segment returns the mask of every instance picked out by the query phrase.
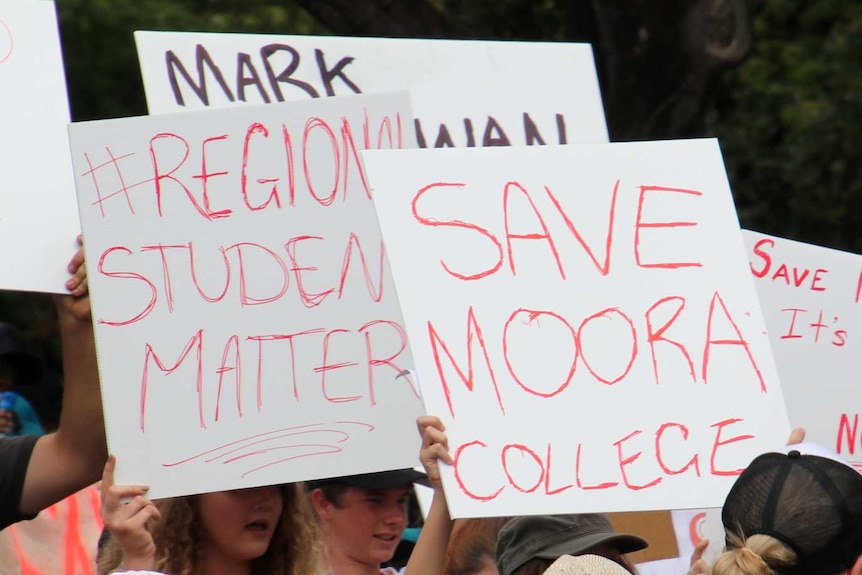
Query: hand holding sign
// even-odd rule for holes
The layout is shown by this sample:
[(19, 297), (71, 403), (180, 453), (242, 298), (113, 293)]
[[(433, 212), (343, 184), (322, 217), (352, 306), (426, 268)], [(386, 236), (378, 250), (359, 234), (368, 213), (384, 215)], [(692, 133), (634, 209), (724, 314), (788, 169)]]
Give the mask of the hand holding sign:
[(121, 546), (123, 558), (122, 567), (129, 570), (144, 570), (153, 569), (156, 547), (149, 529), (152, 522), (160, 519), (161, 515), (158, 509), (146, 496), (150, 488), (140, 485), (115, 485), (114, 472), (117, 459), (111, 455), (105, 466), (101, 486), (102, 501), (101, 512), (105, 526)]

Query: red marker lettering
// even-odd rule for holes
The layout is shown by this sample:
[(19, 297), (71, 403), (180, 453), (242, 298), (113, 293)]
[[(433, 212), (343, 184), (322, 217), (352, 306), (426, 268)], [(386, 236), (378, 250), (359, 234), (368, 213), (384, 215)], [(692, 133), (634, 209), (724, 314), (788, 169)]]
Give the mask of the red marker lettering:
[(101, 256), (98, 263), (98, 272), (108, 277), (123, 279), (132, 279), (144, 282), (149, 288), (151, 292), (151, 299), (138, 314), (127, 320), (114, 321), (106, 320), (102, 318), (98, 319), (97, 323), (113, 326), (123, 326), (132, 324), (143, 319), (152, 311), (156, 304), (157, 300), (158, 291), (155, 285), (145, 277), (140, 274), (132, 272), (110, 272), (105, 270), (105, 261), (109, 255), (115, 252), (123, 252), (130, 256), (132, 252), (128, 248), (121, 246), (115, 246), (107, 249)]
[[(507, 246), (507, 253), (512, 274), (517, 277), (516, 267), (512, 247), (512, 239), (529, 240), (543, 240), (547, 242), (552, 255), (555, 261), (562, 280), (566, 278), (564, 270), (555, 244), (547, 226), (528, 191), (518, 182), (508, 182), (504, 188), (503, 201), (503, 207)], [(526, 199), (542, 230), (542, 233), (512, 233), (510, 227), (509, 206), (510, 190), (518, 190)], [(520, 214), (525, 210), (516, 210)]]
[[(624, 379), (628, 375), (632, 368), (638, 352), (637, 337), (635, 327), (632, 320), (623, 312), (617, 308), (607, 308), (588, 317), (581, 323), (577, 330), (578, 338), (578, 348), (579, 354), (588, 370), (597, 380), (607, 385), (613, 385)], [(626, 331), (631, 335), (631, 351), (626, 365), (616, 377), (611, 376), (605, 377), (599, 374), (590, 366), (583, 349), (584, 335), (587, 325), (597, 319), (608, 319), (611, 314), (619, 315), (627, 325)]]
[(821, 273), (828, 273), (828, 270), (820, 268), (818, 268), (814, 273), (811, 284), (811, 291), (825, 291), (827, 287), (819, 286), (818, 284), (823, 278), (821, 277)]
[(630, 482), (625, 468), (639, 459), (642, 453), (641, 450), (627, 457), (623, 456), (622, 444), (632, 438), (642, 433), (642, 430), (635, 430), (624, 438), (614, 443), (617, 448), (619, 466), (625, 486), (631, 490), (640, 490), (648, 488), (658, 484), (663, 480), (660, 476), (645, 484), (638, 485)]
[[(239, 266), (239, 278), (240, 302), (243, 307), (261, 305), (273, 302), (279, 300), (286, 292), (289, 286), (289, 271), (287, 266), (277, 254), (268, 248), (258, 244), (249, 242), (243, 242), (226, 247), (225, 251), (236, 250)], [(281, 270), (282, 274), (282, 280), (280, 288), (275, 294), (264, 297), (252, 297), (248, 292), (246, 267), (244, 261), (244, 249), (250, 249), (254, 248), (261, 253), (267, 254), (273, 262), (277, 264)], [(252, 267), (254, 269), (260, 269), (260, 265)]]
[[(730, 345), (742, 347), (757, 376), (760, 386), (761, 392), (766, 394), (767, 388), (763, 376), (753, 356), (748, 343), (742, 335), (737, 325), (733, 320), (720, 294), (716, 290), (710, 303), (709, 313), (707, 323), (707, 333), (702, 370), (702, 376), (704, 383), (708, 383), (708, 370), (712, 347), (716, 345)], [(713, 322), (717, 306), (720, 307), (724, 317), (737, 335), (737, 339), (713, 339)]]
[(573, 484), (569, 484), (553, 489), (551, 487), (552, 461), (552, 451), (551, 444), (548, 444), (547, 451), (547, 465), (544, 477), (544, 491), (545, 495), (555, 495), (563, 492), (573, 487)]
[(483, 442), (478, 440), (474, 440), (458, 447), (455, 452), (453, 458), (454, 475), (457, 483), (464, 494), (470, 498), (479, 501), (490, 501), (496, 498), (504, 489), (505, 485), (488, 495), (480, 495), (475, 493), (468, 489), (464, 482), (460, 472), (461, 468), (460, 464), (463, 453), (466, 449), (475, 446), (487, 448), (487, 445)]
[[(233, 372), (234, 376), (235, 398), (238, 417), (242, 417), (242, 393), (241, 360), (239, 340), (238, 336), (234, 334), (227, 341), (224, 349), (220, 366), (216, 371), (218, 375), (218, 382), (216, 398), (216, 405), (214, 418), (217, 422), (220, 417), (221, 396), (222, 392), (224, 377), (226, 373)], [(233, 348), (233, 364), (228, 366), (228, 360), (231, 354)], [(258, 411), (262, 406), (262, 400), (260, 396), (257, 399)]]
[[(374, 368), (384, 366), (391, 368), (397, 376), (403, 370), (393, 361), (403, 353), (407, 347), (407, 335), (403, 328), (397, 322), (386, 320), (376, 320), (368, 323), (359, 328), (358, 332), (363, 334), (365, 340), (367, 376), (370, 402), (372, 406), (376, 405), (376, 400), (374, 380)], [(400, 345), (398, 349), (384, 358), (376, 358), (371, 341), (371, 330), (378, 326), (385, 326), (395, 330), (399, 337)], [(410, 383), (412, 391), (418, 400), (420, 395), (417, 389)]]
[(257, 391), (258, 397), (261, 397), (261, 392), (263, 376), (263, 341), (271, 341), (286, 340), (289, 345), (293, 394), (296, 400), (300, 400), (298, 385), (296, 374), (296, 356), (295, 352), (294, 339), (304, 336), (326, 332), (323, 328), (319, 328), (291, 334), (277, 334), (261, 336), (251, 336), (246, 339), (250, 340), (257, 341), (258, 345)]
[(497, 260), (490, 268), (470, 274), (453, 271), (441, 258), (440, 264), (447, 273), (456, 278), (464, 280), (477, 280), (491, 275), (497, 272), (503, 265), (503, 248), (499, 240), (489, 231), (479, 225), (458, 220), (440, 221), (434, 218), (428, 218), (420, 216), (417, 209), (418, 202), (427, 192), (440, 188), (448, 189), (455, 188), (460, 189), (466, 186), (462, 183), (447, 183), (439, 182), (423, 187), (417, 192), (412, 201), (412, 213), (417, 222), (423, 225), (433, 227), (450, 227), (473, 230), (491, 241), (497, 252)]
[(356, 362), (348, 361), (337, 363), (329, 363), (330, 347), (330, 339), (333, 335), (351, 333), (345, 329), (334, 329), (328, 331), (324, 337), (323, 348), (323, 357), (322, 364), (314, 369), (314, 373), (321, 373), (321, 380), (320, 384), (324, 398), (331, 403), (339, 403), (352, 402), (362, 398), (362, 396), (330, 396), (327, 390), (326, 379), (326, 374), (330, 371), (352, 367), (359, 365)]
[(853, 422), (851, 427), (850, 419), (848, 414), (845, 413), (841, 415), (836, 444), (836, 452), (840, 454), (845, 453), (851, 455), (855, 455), (855, 451), (858, 439), (859, 413), (853, 416)]
[(478, 342), (490, 376), (501, 413), (505, 414), (505, 409), (482, 331), (476, 319), (472, 305), (468, 311), (466, 340), (467, 370), (466, 374), (456, 362), (445, 342), (441, 338), (431, 322), (428, 322), (428, 331), (434, 359), (440, 379), (442, 383), (447, 404), (450, 414), (455, 418), (455, 412), (452, 400), (449, 382), (444, 372), (440, 351), (447, 357), (449, 363), (455, 370), (460, 380), (471, 393), (474, 389), (473, 350), (474, 337)]
[[(553, 312), (522, 309), (518, 309), (511, 314), (504, 327), (503, 334), (503, 348), (505, 363), (510, 374), (517, 384), (526, 392), (541, 397), (552, 397), (564, 391), (569, 385), (576, 371), (578, 355), (577, 334), (568, 322), (561, 316)], [(571, 335), (572, 341), (572, 362), (565, 380), (555, 389), (549, 392), (545, 392), (534, 389), (525, 384), (521, 378), (516, 374), (509, 356), (508, 336), (510, 327), (520, 315), (528, 315), (530, 324), (542, 317), (550, 317), (556, 319), (564, 325)]]
[(342, 298), (345, 290), (345, 286), (351, 263), (354, 251), (358, 252), (366, 286), (370, 299), (375, 302), (380, 302), (383, 295), (383, 279), (385, 259), (385, 247), (383, 241), (380, 242), (380, 255), (378, 263), (377, 285), (375, 286), (365, 255), (364, 251), (357, 236), (351, 232), (344, 255), (338, 291), (338, 299)]
[[(501, 456), (502, 464), (504, 472), (511, 486), (523, 493), (531, 493), (537, 490), (539, 486), (543, 483), (545, 476), (545, 469), (541, 459), (535, 452), (524, 445), (518, 444), (508, 444), (502, 449)], [(538, 466), (538, 477), (535, 483), (529, 487), (522, 487), (511, 474), (510, 469), (508, 454), (510, 450), (516, 450), (521, 456), (522, 460), (526, 458), (525, 455), (530, 457)]]
[(640, 252), (641, 242), (640, 234), (642, 229), (689, 227), (698, 226), (697, 222), (688, 221), (642, 222), (643, 205), (647, 192), (663, 192), (699, 196), (704, 195), (700, 191), (659, 186), (640, 186), (640, 190), (635, 227), (634, 253), (637, 265), (643, 268), (659, 268), (674, 269), (688, 267), (702, 267), (702, 262), (661, 262), (643, 263)]
[(687, 427), (681, 424), (672, 422), (663, 424), (656, 432), (655, 447), (656, 458), (659, 465), (664, 472), (669, 475), (678, 475), (683, 473), (693, 466), (697, 476), (701, 478), (701, 473), (699, 463), (699, 457), (696, 453), (682, 468), (674, 470), (668, 467), (663, 460), (661, 447), (663, 435), (668, 429), (673, 428), (678, 429), (682, 436), (683, 440), (687, 440), (689, 435), (689, 431)]
[[(681, 342), (669, 339), (664, 335), (673, 324), (685, 308), (686, 302), (685, 298), (678, 296), (671, 296), (660, 299), (656, 302), (646, 311), (645, 316), (647, 328), (647, 341), (650, 347), (656, 384), (660, 382), (656, 352), (655, 347), (655, 343), (661, 341), (668, 343), (676, 347), (680, 351), (688, 366), (692, 381), (696, 382), (695, 368), (691, 357), (686, 348)], [(655, 331), (653, 327), (652, 315), (658, 308), (669, 302), (676, 302), (678, 305), (672, 316), (660, 327)]]
[(161, 259), (163, 275), (163, 285), (166, 303), (168, 311), (172, 313), (174, 308), (173, 304), (174, 300), (170, 272), (165, 250), (182, 249), (188, 249), (188, 245), (165, 245), (159, 244), (152, 246), (141, 246), (141, 252), (158, 251)]
[[(269, 132), (267, 128), (259, 123), (253, 123), (248, 129), (245, 136), (242, 155), (241, 180), (241, 190), (244, 204), (252, 211), (259, 211), (265, 209), (274, 201), (276, 208), (281, 208), (281, 202), (277, 186), (278, 178), (260, 178), (256, 180), (258, 184), (272, 184), (271, 192), (267, 198), (260, 204), (254, 205), (250, 202), (248, 188), (248, 174), (249, 152), (251, 139), (254, 134), (260, 134), (265, 138), (269, 138)], [(292, 151), (288, 152), (289, 163), (292, 163)], [(284, 128), (287, 140), (289, 143), (289, 136)], [(293, 205), (293, 198), (291, 194), (291, 205)]]
[[(151, 139), (149, 147), (153, 171), (158, 213), (160, 217), (164, 217), (162, 204), (163, 186), (163, 180), (169, 180), (173, 182), (183, 190), (197, 212), (208, 220), (212, 220), (229, 216), (231, 211), (211, 212), (207, 205), (201, 206), (197, 201), (193, 194), (180, 180), (173, 176), (184, 164), (189, 157), (190, 147), (185, 139), (175, 134), (169, 133), (159, 133)], [(159, 164), (157, 149), (157, 143), (163, 140), (180, 142), (183, 148), (182, 157), (176, 165), (167, 171), (163, 171)]]
[(310, 266), (303, 267), (299, 265), (297, 261), (296, 246), (298, 242), (309, 240), (323, 240), (323, 238), (318, 236), (300, 236), (290, 239), (285, 245), (285, 249), (288, 255), (291, 265), (290, 269), (294, 274), (301, 301), (306, 308), (314, 308), (321, 304), (329, 295), (335, 291), (335, 288), (331, 288), (322, 292), (313, 293), (309, 293), (306, 289), (303, 283), (302, 276), (302, 271), (317, 271), (318, 267)]
[(744, 468), (732, 470), (721, 470), (716, 467), (716, 458), (719, 447), (755, 438), (751, 435), (739, 435), (723, 441), (721, 439), (722, 429), (727, 426), (744, 421), (738, 418), (721, 421), (710, 426), (716, 428), (716, 434), (710, 458), (710, 470), (712, 475), (721, 476), (737, 476), (741, 474)]
[(617, 486), (619, 483), (615, 481), (611, 482), (606, 482), (593, 485), (585, 485), (581, 478), (581, 460), (582, 444), (579, 442), (577, 449), (575, 465), (576, 484), (579, 489), (585, 490), (602, 490)]
[(202, 358), (203, 336), (203, 328), (190, 339), (177, 360), (170, 368), (166, 367), (154, 350), (150, 343), (146, 343), (145, 350), (144, 365), (140, 390), (140, 419), (139, 424), (141, 431), (145, 432), (145, 420), (148, 392), (150, 359), (153, 359), (159, 370), (169, 375), (175, 371), (182, 365), (194, 348), (196, 356), (196, 389), (198, 400), (198, 408), (199, 424), (201, 428), (206, 428), (203, 411), (203, 362)]
[(754, 263), (750, 263), (751, 272), (757, 277), (762, 278), (766, 276), (771, 266), (771, 257), (767, 251), (764, 248), (768, 246), (770, 248), (774, 247), (775, 241), (768, 239), (762, 239), (757, 242), (753, 248), (754, 254), (763, 260), (762, 266), (759, 270), (755, 268)]
[(207, 168), (207, 144), (214, 142), (227, 140), (227, 134), (204, 139), (201, 145), (201, 173), (191, 176), (195, 179), (201, 180), (203, 205), (205, 211), (210, 215), (212, 219), (227, 217), (231, 215), (232, 210), (228, 209), (220, 210), (214, 212), (211, 207), (209, 195), (209, 180), (215, 177), (228, 175), (229, 171), (209, 172)]
[(798, 313), (804, 313), (808, 310), (797, 308), (783, 308), (779, 311), (786, 312), (792, 312), (791, 320), (788, 332), (782, 335), (780, 339), (797, 339), (802, 338), (802, 335), (795, 333), (794, 332), (795, 325)]
[[(333, 131), (323, 119), (319, 118), (310, 118), (307, 123), (304, 131), (302, 144), (303, 150), (303, 166), (305, 177), (309, 192), (321, 206), (330, 206), (335, 200), (341, 172), (341, 164), (337, 139)], [(329, 195), (322, 197), (318, 195), (312, 182), (312, 176), (310, 172), (309, 153), (310, 148), (309, 143), (310, 136), (313, 130), (320, 128), (326, 135), (330, 141), (332, 153), (332, 164), (334, 175), (332, 189)], [(322, 155), (318, 149), (314, 148), (315, 165), (319, 165)]]
[[(346, 202), (350, 168), (350, 158), (352, 156), (358, 172), (359, 176), (361, 182), (367, 198), (371, 200), (372, 196), (358, 151), (354, 140), (349, 122), (345, 117), (342, 121), (341, 131), (344, 161), (343, 198)], [(365, 127), (367, 131), (367, 115)], [(370, 147), (366, 142), (366, 148)]]
[(545, 186), (544, 188), (549, 198), (563, 219), (570, 232), (573, 236), (583, 248), (591, 260), (593, 264), (602, 276), (606, 276), (610, 271), (616, 205), (620, 181), (617, 180), (613, 189), (608, 218), (608, 226), (605, 241), (605, 253), (603, 262), (600, 263), (597, 257), (576, 228), (549, 187)]

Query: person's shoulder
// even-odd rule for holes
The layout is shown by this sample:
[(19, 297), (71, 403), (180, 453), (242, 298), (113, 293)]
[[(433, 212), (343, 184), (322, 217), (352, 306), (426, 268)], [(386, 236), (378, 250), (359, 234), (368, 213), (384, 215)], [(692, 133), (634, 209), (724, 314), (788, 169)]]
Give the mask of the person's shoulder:
[(19, 436), (0, 436), (0, 454), (7, 457), (13, 454), (29, 455), (39, 438), (37, 435), (23, 435)]
[(380, 570), (380, 575), (405, 575), (406, 567), (397, 570), (391, 567), (385, 567)]

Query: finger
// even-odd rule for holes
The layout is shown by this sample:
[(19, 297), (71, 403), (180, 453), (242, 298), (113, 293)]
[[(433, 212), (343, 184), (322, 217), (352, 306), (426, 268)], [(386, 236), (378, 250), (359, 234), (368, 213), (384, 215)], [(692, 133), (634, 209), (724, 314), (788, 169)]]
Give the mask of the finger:
[(431, 427), (438, 429), (445, 432), (445, 427), (439, 417), (431, 415), (423, 415), (418, 417), (416, 421), (420, 434), (424, 434), (424, 429)]
[(706, 575), (710, 572), (708, 564), (702, 559), (695, 562), (691, 567), (689, 571), (690, 575)]
[(692, 552), (690, 564), (693, 566), (697, 562), (702, 558), (703, 554), (709, 545), (709, 539), (701, 539), (697, 544)]
[(443, 445), (448, 450), (448, 438), (445, 433), (434, 428), (429, 427), (425, 429), (425, 432), (423, 436), (423, 443), (426, 448), (437, 444)]
[(806, 434), (805, 429), (800, 427), (793, 429), (786, 445), (793, 445), (797, 444), (802, 443), (805, 439)]
[(107, 490), (110, 496), (118, 501), (123, 501), (129, 504), (134, 498), (145, 495), (149, 492), (149, 487), (140, 485), (114, 485)]
[(454, 462), (449, 452), (442, 444), (436, 444), (423, 451), (423, 461), (429, 466), (436, 465), (437, 461), (442, 461), (452, 466)]
[(126, 503), (122, 506), (123, 510), (123, 515), (129, 518), (131, 518), (135, 516), (143, 510), (152, 505), (152, 502), (141, 494), (138, 494), (134, 496)]
[(130, 531), (135, 530), (139, 531), (146, 530), (151, 521), (155, 522), (161, 520), (161, 515), (157, 508), (150, 502), (149, 504), (133, 516), (125, 523), (124, 528), (126, 528)]
[(102, 482), (101, 484), (103, 495), (108, 489), (114, 485), (114, 473), (116, 462), (116, 458), (114, 455), (110, 455), (103, 469)]
[(131, 516), (146, 504), (149, 501), (143, 497), (148, 491), (147, 487), (137, 486), (124, 486), (113, 486), (103, 491), (101, 510), (102, 516), (106, 523), (124, 519)]
[[(103, 504), (102, 514), (105, 525), (109, 530), (117, 532), (124, 532), (128, 530), (128, 522), (150, 503), (149, 500), (139, 496), (131, 500), (126, 504), (120, 504), (118, 497), (114, 505), (107, 505)], [(106, 507), (110, 508), (106, 513)]]
[(83, 252), (79, 251), (81, 258), (80, 264), (76, 266), (72, 270), (72, 266), (76, 263), (75, 258), (70, 264), (70, 271), (73, 275), (67, 281), (65, 285), (71, 292), (82, 286), (86, 289), (87, 279), (87, 272), (86, 267), (83, 263)]
[(82, 248), (79, 248), (73, 256), (70, 261), (67, 268), (69, 272), (74, 274), (84, 267), (84, 253)]
[(87, 295), (88, 291), (88, 280), (85, 274), (84, 276), (77, 285), (77, 286), (70, 291), (73, 296), (79, 297)]
[(104, 469), (100, 488), (102, 494), (103, 508), (107, 506), (109, 510), (115, 509), (120, 503), (122, 499), (127, 499), (146, 494), (149, 490), (149, 487), (144, 485), (115, 485), (114, 475), (116, 463), (116, 456), (110, 455), (106, 463)]

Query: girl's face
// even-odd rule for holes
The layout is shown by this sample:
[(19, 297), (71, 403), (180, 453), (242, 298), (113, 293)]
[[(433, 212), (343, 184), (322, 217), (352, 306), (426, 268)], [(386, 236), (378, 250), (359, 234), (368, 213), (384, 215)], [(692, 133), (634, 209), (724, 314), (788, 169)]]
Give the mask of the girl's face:
[(245, 562), (261, 557), (266, 553), (283, 511), (283, 497), (281, 489), (277, 486), (269, 486), (254, 488), (210, 493), (199, 495), (198, 506), (205, 536), (205, 551), (207, 564), (220, 563), (238, 563)]

